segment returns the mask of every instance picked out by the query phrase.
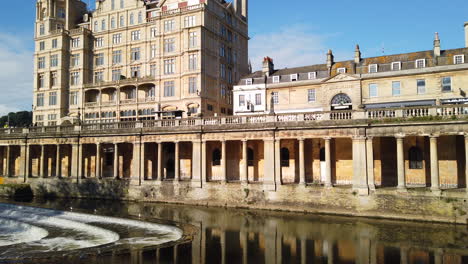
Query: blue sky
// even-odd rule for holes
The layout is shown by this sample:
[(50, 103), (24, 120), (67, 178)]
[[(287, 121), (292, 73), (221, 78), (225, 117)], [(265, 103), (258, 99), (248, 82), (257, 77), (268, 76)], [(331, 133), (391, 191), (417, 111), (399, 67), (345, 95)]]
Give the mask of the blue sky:
[[(468, 0), (454, 0), (439, 1), (431, 0), (409, 0), (378, 1), (362, 0), (354, 1), (346, 0), (324, 1), (298, 0), (251, 0), (249, 4), (250, 44), (249, 53), (254, 69), (259, 68), (262, 57), (269, 56), (274, 59), (276, 67), (292, 67), (320, 63), (324, 63), (326, 51), (332, 49), (337, 60), (352, 59), (355, 44), (360, 44), (363, 56), (367, 57), (432, 49), (432, 42), (435, 31), (440, 33), (443, 49), (464, 47), (463, 23), (468, 20)], [(0, 75), (2, 96), (0, 98), (0, 114), (10, 111), (30, 110), (32, 101), (33, 33), (33, 26), (35, 18), (35, 0), (25, 1), (3, 1), (0, 13)]]

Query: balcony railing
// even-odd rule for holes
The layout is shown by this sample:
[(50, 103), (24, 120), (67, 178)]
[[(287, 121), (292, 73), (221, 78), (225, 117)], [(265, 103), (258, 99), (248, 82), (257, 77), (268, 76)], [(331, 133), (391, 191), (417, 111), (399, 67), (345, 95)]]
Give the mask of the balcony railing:
[(385, 109), (374, 109), (351, 111), (332, 111), (270, 115), (240, 116), (230, 116), (201, 118), (179, 119), (155, 120), (111, 123), (83, 124), (80, 126), (58, 126), (42, 127), (20, 128), (8, 128), (0, 129), (0, 137), (6, 135), (14, 134), (61, 133), (69, 133), (83, 131), (106, 131), (123, 129), (130, 130), (135, 129), (153, 130), (172, 128), (176, 127), (183, 128), (200, 128), (205, 127), (211, 129), (237, 128), (241, 129), (265, 124), (264, 128), (289, 125), (287, 124), (302, 125), (313, 124), (318, 126), (330, 124), (334, 125), (354, 123), (354, 119), (369, 123), (398, 123), (410, 121), (418, 122), (435, 121), (468, 120), (468, 105), (448, 105), (446, 106), (420, 107)]

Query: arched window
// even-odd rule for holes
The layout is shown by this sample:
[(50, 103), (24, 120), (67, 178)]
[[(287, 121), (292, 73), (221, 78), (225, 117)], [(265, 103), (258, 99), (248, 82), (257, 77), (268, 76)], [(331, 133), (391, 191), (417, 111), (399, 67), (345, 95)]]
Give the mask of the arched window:
[(248, 148), (247, 153), (247, 160), (248, 166), (254, 166), (254, 161), (255, 159), (254, 154), (254, 150), (252, 148)]
[(142, 13), (143, 12), (139, 12), (138, 15), (138, 23), (142, 23), (143, 22)]
[(409, 157), (410, 169), (423, 169), (423, 154), (420, 148), (418, 147), (411, 147), (409, 150)]
[(284, 167), (289, 167), (290, 165), (290, 154), (288, 148), (281, 148), (280, 159), (281, 157), (281, 166)]
[(221, 158), (222, 158), (220, 150), (216, 148), (216, 149), (213, 150), (212, 156), (212, 160), (213, 166), (217, 166), (221, 165)]

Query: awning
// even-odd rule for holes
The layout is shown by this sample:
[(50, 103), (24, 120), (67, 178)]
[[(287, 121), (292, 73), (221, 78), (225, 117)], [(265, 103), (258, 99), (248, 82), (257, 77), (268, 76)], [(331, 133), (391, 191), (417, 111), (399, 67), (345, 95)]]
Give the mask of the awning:
[(440, 100), (441, 104), (468, 104), (468, 98), (456, 98), (452, 99), (442, 99)]
[(365, 107), (367, 109), (389, 108), (413, 107), (418, 106), (433, 106), (436, 104), (436, 100), (422, 100), (418, 101), (414, 101), (394, 102), (385, 103), (373, 104), (366, 104)]

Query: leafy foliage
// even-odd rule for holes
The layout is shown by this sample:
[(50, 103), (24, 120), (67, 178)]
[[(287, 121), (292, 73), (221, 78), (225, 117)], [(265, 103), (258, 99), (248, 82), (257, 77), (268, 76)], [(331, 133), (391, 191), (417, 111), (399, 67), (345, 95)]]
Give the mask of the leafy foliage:
[(9, 125), (9, 127), (27, 127), (32, 125), (32, 112), (26, 111), (21, 111), (19, 112), (13, 113), (13, 112), (8, 114), (8, 115), (0, 117), (0, 128), (2, 128), (6, 125)]

